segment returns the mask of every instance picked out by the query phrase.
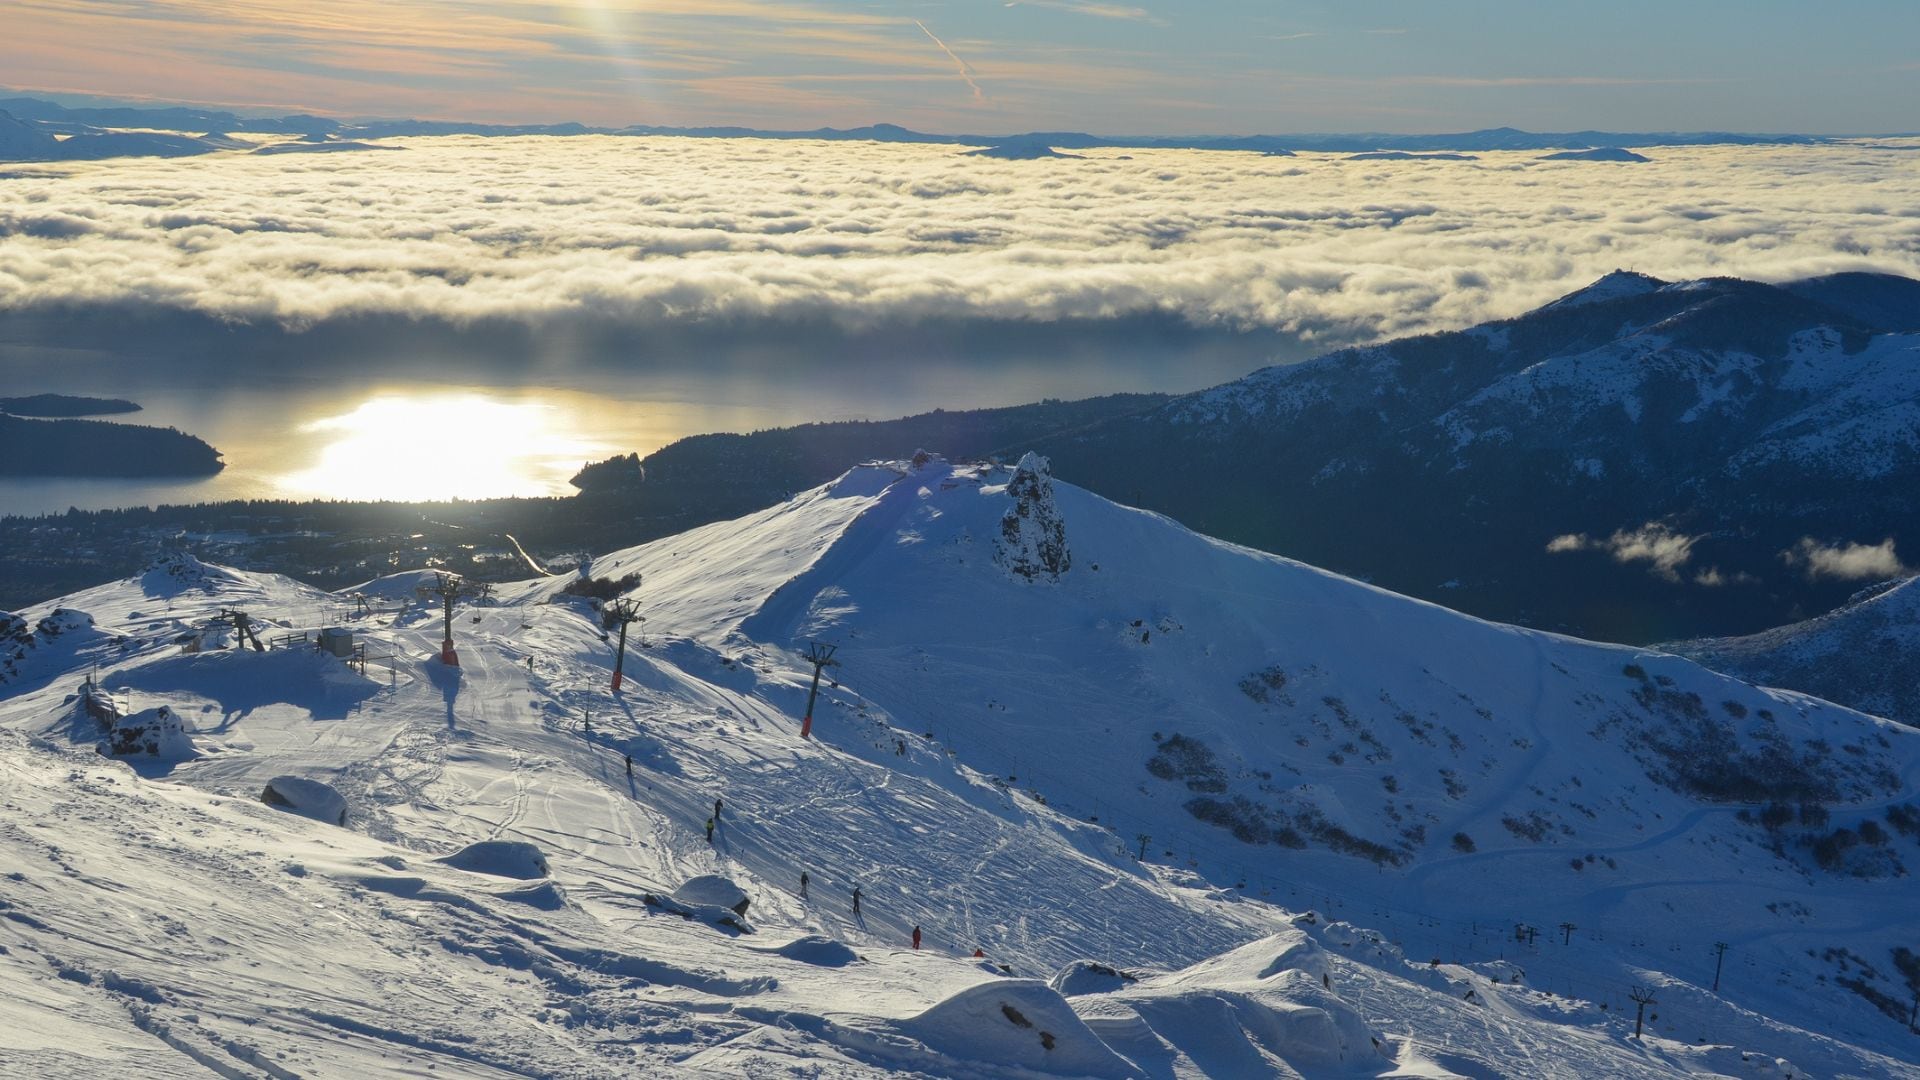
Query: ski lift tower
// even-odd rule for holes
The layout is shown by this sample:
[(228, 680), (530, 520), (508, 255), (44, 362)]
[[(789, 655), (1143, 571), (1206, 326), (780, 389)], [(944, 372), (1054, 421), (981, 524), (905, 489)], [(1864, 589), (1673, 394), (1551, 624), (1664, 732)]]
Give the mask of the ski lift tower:
[(223, 608), (216, 617), (210, 620), (210, 624), (223, 624), (232, 626), (236, 632), (236, 636), (251, 645), (256, 652), (265, 652), (265, 648), (252, 628), (252, 619), (248, 613), (238, 608)]
[(804, 658), (814, 667), (812, 681), (801, 731), (801, 738), (809, 739), (813, 722), (813, 713), (823, 668), (840, 665), (832, 658), (837, 646), (812, 641)]
[(418, 585), (416, 592), (423, 600), (440, 599), (443, 606), (444, 634), (441, 659), (447, 666), (458, 667), (459, 662), (453, 642), (452, 617), (457, 599), (484, 597), (490, 593), (490, 585), (469, 582), (457, 574), (438, 570), (434, 583)]
[(635, 622), (644, 622), (644, 617), (639, 614), (639, 603), (637, 599), (621, 597), (613, 600), (605, 612), (605, 619), (610, 623), (617, 622), (620, 628), (616, 662), (612, 677), (612, 692), (619, 693), (623, 682), (624, 657), (629, 626)]

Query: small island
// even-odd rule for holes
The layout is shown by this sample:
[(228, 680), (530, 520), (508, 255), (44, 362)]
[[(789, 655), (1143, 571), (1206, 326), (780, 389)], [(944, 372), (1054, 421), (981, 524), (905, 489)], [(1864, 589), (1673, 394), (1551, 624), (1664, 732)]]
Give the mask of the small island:
[(1010, 160), (1081, 159), (1083, 155), (1064, 153), (1054, 149), (1051, 145), (1039, 140), (1012, 140), (992, 146), (963, 152), (961, 156), (972, 156)]
[(1623, 148), (1613, 147), (1603, 147), (1584, 150), (1566, 151), (1545, 155), (1538, 160), (1547, 161), (1582, 161), (1628, 163), (1648, 163), (1650, 158)]
[(0, 397), (0, 412), (19, 417), (64, 418), (123, 414), (141, 411), (141, 405), (124, 399), (101, 398), (50, 393), (42, 393), (28, 396)]
[(219, 452), (201, 439), (178, 430), (94, 420), (68, 419), (31, 419), (0, 412), (0, 477), (92, 477), (103, 478), (188, 477), (213, 475), (226, 467)]
[(1478, 160), (1478, 156), (1473, 154), (1442, 152), (1417, 153), (1402, 151), (1376, 151), (1351, 154), (1346, 160), (1355, 161), (1471, 161)]

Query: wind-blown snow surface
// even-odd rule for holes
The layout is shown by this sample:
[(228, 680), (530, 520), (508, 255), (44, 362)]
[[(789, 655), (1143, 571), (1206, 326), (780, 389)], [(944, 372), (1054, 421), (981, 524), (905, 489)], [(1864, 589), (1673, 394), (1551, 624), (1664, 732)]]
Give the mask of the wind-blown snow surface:
[[(1898, 1076), (1915, 1070), (1912, 1036), (1843, 981), (1904, 1003), (1893, 952), (1910, 929), (1912, 838), (1899, 834), (1820, 869), (1793, 829), (1744, 823), (1738, 812), (1784, 797), (1851, 825), (1913, 797), (1920, 735), (1807, 697), (1759, 690), (1673, 658), (1492, 625), (1190, 532), (1036, 475), (1021, 494), (1062, 523), (1072, 557), (1056, 575), (1015, 576), (995, 557), (1010, 507), (1008, 470), (934, 460), (867, 467), (756, 515), (596, 559), (594, 576), (645, 575), (622, 697), (606, 692), (612, 652), (590, 607), (553, 578), (506, 588), (455, 617), (463, 668), (438, 664), (439, 613), (407, 600), (412, 580), (364, 589), (395, 599), (373, 617), (289, 580), (185, 563), (74, 595), (0, 627), (11, 651), (0, 722), (0, 1072), (40, 1075), (550, 1075), (1313, 1076)], [(351, 622), (377, 658), (366, 677), (304, 649), (178, 653), (178, 635), (231, 605), (296, 628)], [(184, 761), (104, 760), (74, 693), (94, 665), (118, 706), (186, 716), (197, 755)], [(289, 773), (330, 783), (350, 803), (345, 829), (262, 804), (262, 785)], [(810, 672), (795, 650), (810, 639), (838, 645), (809, 742), (797, 737)], [(745, 917), (672, 899), (682, 882), (721, 875), (748, 893)], [(1624, 993), (1638, 984), (1659, 995), (1647, 1039), (1633, 1039)], [(1730, 943), (1721, 993), (1711, 992), (1714, 937)]]

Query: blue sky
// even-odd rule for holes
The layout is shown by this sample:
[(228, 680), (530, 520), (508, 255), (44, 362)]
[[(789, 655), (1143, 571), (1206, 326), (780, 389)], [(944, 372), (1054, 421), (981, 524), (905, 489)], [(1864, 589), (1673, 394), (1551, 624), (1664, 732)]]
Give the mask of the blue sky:
[(13, 0), (0, 60), (6, 82), (21, 89), (308, 110), (340, 115), (405, 115), (484, 120), (805, 127), (890, 121), (936, 131), (1088, 130), (1112, 133), (1375, 131), (1425, 132), (1479, 128), (1884, 132), (1920, 130), (1920, 4), (1912, 0), (1625, 0), (1580, 4), (1543, 0), (1185, 0), (921, 0), (917, 2), (720, 0), (312, 0), (295, 6), (271, 0)]

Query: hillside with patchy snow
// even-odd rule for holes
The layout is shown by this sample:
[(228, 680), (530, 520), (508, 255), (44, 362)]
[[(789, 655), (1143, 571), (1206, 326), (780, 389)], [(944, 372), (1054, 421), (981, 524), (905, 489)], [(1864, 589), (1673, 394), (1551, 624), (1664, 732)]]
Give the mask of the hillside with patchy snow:
[(1758, 630), (1838, 605), (1862, 580), (1810, 572), (1807, 563), (1781, 559), (1804, 539), (1823, 545), (1895, 541), (1898, 550), (1920, 549), (1920, 517), (1909, 494), (1920, 478), (1920, 281), (1847, 273), (1775, 286), (1724, 278), (1673, 283), (1620, 271), (1526, 315), (1473, 328), (1336, 352), (1304, 364), (1272, 367), (1146, 412), (1039, 442), (1062, 477), (1122, 500), (1165, 512), (1195, 529), (1366, 577), (1394, 589), (1507, 621), (1633, 643)]
[[(1898, 1076), (1920, 1063), (1902, 1008), (1917, 983), (1907, 865), (1920, 859), (1920, 733), (1805, 696), (1756, 688), (1675, 657), (1495, 625), (1201, 535), (1054, 480), (1037, 456), (1012, 469), (922, 459), (863, 467), (760, 513), (595, 559), (584, 574), (525, 582), (461, 604), (452, 623), (461, 667), (438, 661), (441, 617), (410, 574), (338, 593), (180, 559), (0, 622), (0, 1009), (0, 1071), (46, 1076), (616, 1075), (1237, 1076)], [(631, 628), (622, 694), (609, 693), (613, 640), (590, 593), (622, 583), (647, 620)], [(95, 753), (122, 726), (176, 730), (185, 742), (123, 757)], [(367, 659), (364, 673), (300, 637), (330, 624), (352, 627)], [(805, 740), (809, 642), (836, 645)], [(207, 622), (238, 607), (270, 649), (256, 652)], [(1656, 995), (1644, 1038), (1633, 1038), (1635, 987)], [(1728, 946), (1716, 990), (1712, 941)]]
[(1830, 613), (1744, 637), (1682, 641), (1663, 646), (1666, 650), (1689, 657), (1708, 667), (1760, 685), (1789, 687), (1920, 728), (1920, 682), (1912, 675), (1920, 658), (1920, 590), (1912, 577), (1876, 584)]

